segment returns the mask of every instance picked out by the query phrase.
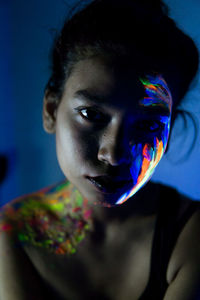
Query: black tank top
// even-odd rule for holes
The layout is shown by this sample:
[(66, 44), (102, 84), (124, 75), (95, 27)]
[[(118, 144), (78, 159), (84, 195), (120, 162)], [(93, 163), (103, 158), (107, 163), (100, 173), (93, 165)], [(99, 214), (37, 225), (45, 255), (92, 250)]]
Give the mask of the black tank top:
[(142, 295), (138, 300), (147, 300), (151, 299), (158, 300), (163, 300), (166, 291), (168, 287), (168, 284), (166, 278), (167, 268), (170, 258), (171, 254), (173, 250), (178, 237), (182, 230), (184, 226), (187, 222), (194, 212), (200, 209), (200, 202), (191, 200), (180, 194), (173, 188), (159, 184), (160, 188), (160, 194), (158, 202), (158, 211), (153, 240), (152, 250), (151, 257), (151, 263), (149, 280), (147, 285)]

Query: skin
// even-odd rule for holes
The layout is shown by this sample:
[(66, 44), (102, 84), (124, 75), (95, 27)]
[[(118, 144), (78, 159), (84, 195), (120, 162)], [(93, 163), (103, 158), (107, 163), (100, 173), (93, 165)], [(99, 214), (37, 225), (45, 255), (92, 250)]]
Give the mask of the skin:
[[(120, 251), (120, 257), (127, 257), (128, 265), (132, 265), (131, 282), (137, 282), (133, 289), (123, 286), (113, 298), (126, 299), (125, 290), (127, 294), (127, 299), (138, 299), (144, 290), (148, 280), (152, 241), (155, 225), (156, 212), (155, 208), (154, 197), (134, 197), (124, 204), (112, 209), (94, 205), (96, 200), (103, 201), (106, 196), (98, 193), (85, 179), (84, 175), (96, 176), (104, 174), (109, 171), (119, 174), (127, 175), (130, 170), (130, 143), (142, 137), (131, 129), (130, 120), (134, 121), (143, 119), (147, 116), (144, 107), (139, 104), (139, 100), (144, 97), (144, 90), (137, 84), (137, 80), (129, 80), (136, 77), (132, 67), (124, 69), (111, 69), (101, 57), (81, 61), (76, 64), (72, 73), (66, 83), (64, 92), (58, 108), (55, 97), (47, 92), (44, 101), (44, 109), (43, 113), (44, 127), (47, 132), (56, 134), (56, 147), (59, 164), (64, 174), (90, 202), (94, 209), (94, 218), (99, 218), (105, 228), (106, 236), (111, 232), (114, 238), (109, 246), (110, 251), (103, 251), (105, 244), (101, 249), (109, 262), (113, 256), (116, 261), (121, 261), (117, 254), (119, 232), (126, 233), (140, 227), (140, 234), (132, 235), (134, 255), (127, 256), (127, 250), (123, 255)], [(166, 277), (169, 286), (163, 300), (198, 300), (196, 296), (199, 291), (200, 265), (199, 251), (200, 247), (199, 236), (200, 213), (198, 212), (193, 215), (184, 228), (179, 237), (171, 256), (167, 270)], [(73, 110), (79, 106), (87, 106), (87, 104), (77, 100), (75, 101), (74, 94), (80, 89), (90, 89), (107, 98), (105, 109), (111, 120), (101, 129), (95, 129)], [(81, 261), (86, 261), (87, 267), (87, 275), (91, 267), (93, 279), (93, 270), (99, 270), (98, 264), (94, 263), (93, 258), (99, 249), (99, 244), (94, 243), (92, 252), (86, 250), (81, 257)], [(119, 220), (124, 208), (131, 212), (131, 218), (127, 218), (127, 222), (114, 222), (109, 218), (105, 218), (105, 211), (115, 211)], [(129, 249), (130, 238), (127, 234), (122, 245), (122, 249)], [(142, 275), (138, 282), (138, 271), (133, 271), (141, 269)], [(115, 267), (111, 263), (112, 267), (105, 266), (106, 270), (111, 270)], [(146, 233), (140, 242), (137, 238), (143, 236), (142, 232)], [(123, 266), (125, 274), (129, 271)], [(172, 103), (169, 103), (169, 114)], [(125, 286), (129, 283), (125, 279)], [(55, 277), (51, 282), (56, 282)], [(93, 261), (90, 266), (89, 260)], [(123, 297), (119, 296), (122, 291)], [(142, 246), (137, 249), (137, 245)], [(142, 258), (139, 253), (143, 253)], [(147, 253), (142, 252), (146, 249)]]
[[(110, 170), (119, 174), (128, 170), (130, 165), (130, 140), (135, 141), (141, 137), (130, 129), (130, 120), (135, 121), (146, 116), (144, 108), (138, 104), (144, 92), (137, 84), (129, 81), (132, 75), (130, 70), (115, 72), (106, 65), (102, 59), (98, 58), (79, 62), (75, 67), (65, 86), (65, 91), (58, 107), (55, 96), (47, 92), (44, 101), (44, 127), (47, 132), (56, 134), (56, 145), (58, 158), (61, 169), (65, 175), (89, 201), (94, 208), (94, 220), (98, 216), (101, 221), (98, 228), (94, 230), (93, 238), (87, 238), (86, 243), (78, 250), (77, 255), (61, 257), (57, 255), (51, 255), (34, 247), (23, 248), (24, 252), (16, 251), (7, 236), (1, 234), (0, 243), (1, 254), (0, 259), (0, 275), (1, 279), (0, 298), (5, 299), (28, 299), (32, 294), (38, 299), (46, 297), (41, 296), (44, 291), (43, 282), (40, 277), (44, 278), (64, 297), (70, 297), (70, 292), (75, 292), (77, 298), (72, 294), (71, 299), (80, 299), (86, 290), (97, 286), (98, 290), (107, 294), (111, 295), (111, 299), (137, 300), (144, 290), (148, 281), (152, 242), (154, 232), (156, 212), (154, 206), (154, 197), (134, 197), (123, 204), (111, 209), (100, 206), (94, 206), (95, 200), (105, 200), (105, 195), (100, 194), (85, 180), (84, 175), (99, 175)], [(171, 256), (166, 274), (166, 278), (169, 285), (163, 300), (198, 300), (200, 271), (200, 245), (199, 241), (200, 227), (200, 213), (196, 212), (191, 218), (181, 232)], [(83, 104), (76, 103), (73, 95), (77, 90), (90, 88), (107, 97), (106, 110), (110, 117), (110, 122), (100, 129), (92, 127), (74, 109)], [(105, 219), (105, 211), (117, 212), (114, 217)], [(29, 275), (30, 287), (27, 282), (27, 269)], [(35, 296), (34, 292), (40, 294)]]
[[(134, 66), (128, 65), (116, 65), (111, 67), (103, 57), (96, 57), (80, 61), (75, 65), (73, 70), (65, 85), (64, 93), (58, 106), (56, 105), (55, 98), (48, 94), (45, 98), (43, 115), (45, 131), (56, 134), (56, 145), (58, 161), (63, 172), (70, 182), (75, 185), (82, 195), (89, 200), (89, 204), (99, 203), (108, 204), (112, 203), (121, 196), (121, 194), (109, 195), (98, 192), (85, 177), (86, 175), (93, 176), (100, 176), (108, 173), (124, 178), (130, 178), (132, 165), (132, 146), (139, 143), (146, 143), (158, 136), (158, 132), (148, 132), (136, 129), (138, 125), (148, 120), (150, 115), (154, 119), (164, 113), (171, 117), (171, 107), (172, 103), (166, 103), (165, 108), (156, 104), (150, 108), (142, 104), (140, 100), (145, 97), (145, 91), (143, 86), (138, 79), (134, 70)], [(89, 111), (84, 109), (97, 104), (103, 121), (101, 124), (97, 122), (86, 119)], [(83, 98), (76, 93), (81, 90), (86, 90), (101, 97), (96, 103), (90, 102), (85, 102)], [(135, 203), (137, 209), (142, 213), (141, 203)]]

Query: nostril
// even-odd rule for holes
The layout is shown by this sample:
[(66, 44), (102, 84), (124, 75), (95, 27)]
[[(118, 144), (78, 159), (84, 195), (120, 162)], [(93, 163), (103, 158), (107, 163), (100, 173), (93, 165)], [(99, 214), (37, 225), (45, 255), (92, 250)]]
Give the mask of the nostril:
[(127, 147), (127, 146), (122, 149), (121, 148), (115, 149), (101, 149), (98, 154), (98, 159), (103, 162), (105, 162), (113, 166), (117, 166), (123, 164), (127, 164), (131, 163), (132, 159), (131, 151), (131, 147)]

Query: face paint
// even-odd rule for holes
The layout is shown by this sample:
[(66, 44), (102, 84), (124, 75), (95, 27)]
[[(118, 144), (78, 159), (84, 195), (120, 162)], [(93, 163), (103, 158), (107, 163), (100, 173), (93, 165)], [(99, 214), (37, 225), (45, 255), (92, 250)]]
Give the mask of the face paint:
[(43, 189), (33, 194), (26, 196), (23, 201), (15, 201), (11, 204), (8, 203), (4, 208), (4, 212), (0, 216), (0, 232), (4, 231), (10, 234), (14, 232), (17, 239), (15, 246), (28, 245), (47, 249), (51, 252), (57, 254), (74, 254), (77, 250), (77, 248), (85, 238), (87, 233), (92, 229), (92, 212), (88, 205), (87, 201), (69, 181), (61, 183), (61, 184)]
[(140, 79), (145, 89), (147, 96), (140, 100), (139, 104), (146, 107), (153, 106), (161, 106), (168, 110), (168, 115), (159, 117), (160, 121), (163, 125), (163, 129), (157, 135), (152, 138), (152, 141), (145, 143), (139, 143), (133, 146), (131, 150), (132, 156), (132, 164), (130, 169), (133, 181), (133, 187), (125, 193), (117, 200), (115, 204), (121, 204), (131, 197), (145, 184), (149, 181), (153, 174), (157, 165), (163, 156), (166, 149), (169, 136), (171, 116), (172, 102), (172, 97), (166, 82), (160, 75), (154, 77), (152, 76), (148, 76), (144, 79)]
[(145, 97), (141, 100), (140, 101), (140, 105), (147, 107), (148, 106), (159, 106), (164, 107), (170, 111), (171, 113), (172, 105), (172, 97), (169, 89), (166, 82), (165, 81), (159, 74), (155, 77), (149, 75), (146, 79), (140, 79), (140, 80), (144, 87), (147, 95), (147, 97)]

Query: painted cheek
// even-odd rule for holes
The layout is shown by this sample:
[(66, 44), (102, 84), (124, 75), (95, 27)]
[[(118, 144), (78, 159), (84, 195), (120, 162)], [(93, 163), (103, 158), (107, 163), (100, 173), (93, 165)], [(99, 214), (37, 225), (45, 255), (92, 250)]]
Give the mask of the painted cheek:
[(122, 204), (136, 193), (143, 185), (149, 181), (153, 174), (166, 149), (169, 136), (170, 125), (171, 117), (163, 117), (163, 123), (165, 120), (165, 127), (160, 137), (154, 137), (153, 142), (144, 144), (140, 143), (132, 147), (132, 164), (130, 170), (133, 180), (133, 184), (132, 188), (125, 193), (117, 200), (115, 204)]

